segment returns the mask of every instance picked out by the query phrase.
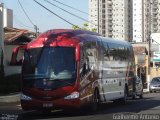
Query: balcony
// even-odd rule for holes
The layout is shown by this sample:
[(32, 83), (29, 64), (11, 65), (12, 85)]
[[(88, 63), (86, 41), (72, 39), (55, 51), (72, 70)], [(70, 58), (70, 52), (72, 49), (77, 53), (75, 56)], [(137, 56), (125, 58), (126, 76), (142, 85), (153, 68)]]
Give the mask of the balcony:
[(112, 33), (108, 33), (108, 36), (111, 37), (112, 37), (113, 34)]
[(153, 22), (150, 24), (156, 25), (154, 26), (158, 25), (158, 22), (156, 21), (152, 21)]
[(112, 10), (114, 9), (110, 6), (108, 6), (107, 8), (108, 10)]
[(111, 26), (114, 24), (110, 22), (107, 24)]
[(109, 20), (107, 21), (112, 21), (114, 19), (111, 17), (106, 18)]
[(108, 6), (109, 5), (112, 5), (113, 4), (112, 1), (107, 1)]
[(113, 28), (112, 27), (108, 27), (108, 31), (111, 32), (113, 31)]
[(155, 11), (151, 13), (154, 15), (157, 15), (159, 13)]
[(113, 15), (113, 13), (108, 11), (107, 14), (110, 15), (108, 16)]

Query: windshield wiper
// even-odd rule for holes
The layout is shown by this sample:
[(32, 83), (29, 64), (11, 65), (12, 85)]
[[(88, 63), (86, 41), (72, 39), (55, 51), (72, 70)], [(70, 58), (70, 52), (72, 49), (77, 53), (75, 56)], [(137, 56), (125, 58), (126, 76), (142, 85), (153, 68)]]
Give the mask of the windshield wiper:
[(46, 78), (44, 76), (46, 75), (40, 74), (37, 75), (33, 74), (29, 74), (27, 75), (23, 75), (24, 79), (37, 79)]
[(51, 79), (53, 78), (49, 79), (50, 80), (58, 82), (56, 81), (58, 81), (66, 83), (69, 85), (73, 86), (74, 84), (71, 83), (66, 81), (67, 80), (57, 79)]

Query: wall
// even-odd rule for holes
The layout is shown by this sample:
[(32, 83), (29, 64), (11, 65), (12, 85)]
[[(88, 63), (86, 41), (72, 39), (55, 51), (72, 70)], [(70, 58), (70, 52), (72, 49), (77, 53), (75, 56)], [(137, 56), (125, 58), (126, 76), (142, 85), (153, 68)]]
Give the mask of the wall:
[(4, 56), (4, 65), (7, 66), (10, 64), (12, 53), (13, 48), (17, 47), (19, 45), (5, 45), (4, 48), (5, 49)]
[(160, 68), (151, 68), (151, 79), (154, 77), (160, 76)]

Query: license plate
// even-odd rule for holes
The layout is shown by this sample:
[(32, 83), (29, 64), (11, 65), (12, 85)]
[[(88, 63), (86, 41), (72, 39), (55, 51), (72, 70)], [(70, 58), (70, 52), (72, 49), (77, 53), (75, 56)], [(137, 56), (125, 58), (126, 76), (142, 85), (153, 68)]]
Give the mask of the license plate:
[(48, 108), (49, 107), (53, 107), (53, 104), (51, 103), (43, 103), (43, 107)]

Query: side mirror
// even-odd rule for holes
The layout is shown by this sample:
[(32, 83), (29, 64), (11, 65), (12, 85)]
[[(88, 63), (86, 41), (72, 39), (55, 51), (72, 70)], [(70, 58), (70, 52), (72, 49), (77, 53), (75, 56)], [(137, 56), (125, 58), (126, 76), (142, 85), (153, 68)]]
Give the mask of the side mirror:
[(12, 51), (12, 55), (10, 65), (14, 65), (12, 66), (16, 65), (14, 66), (21, 65), (22, 65), (23, 58), (24, 50), (26, 47), (26, 45), (22, 45), (22, 46), (15, 47)]

